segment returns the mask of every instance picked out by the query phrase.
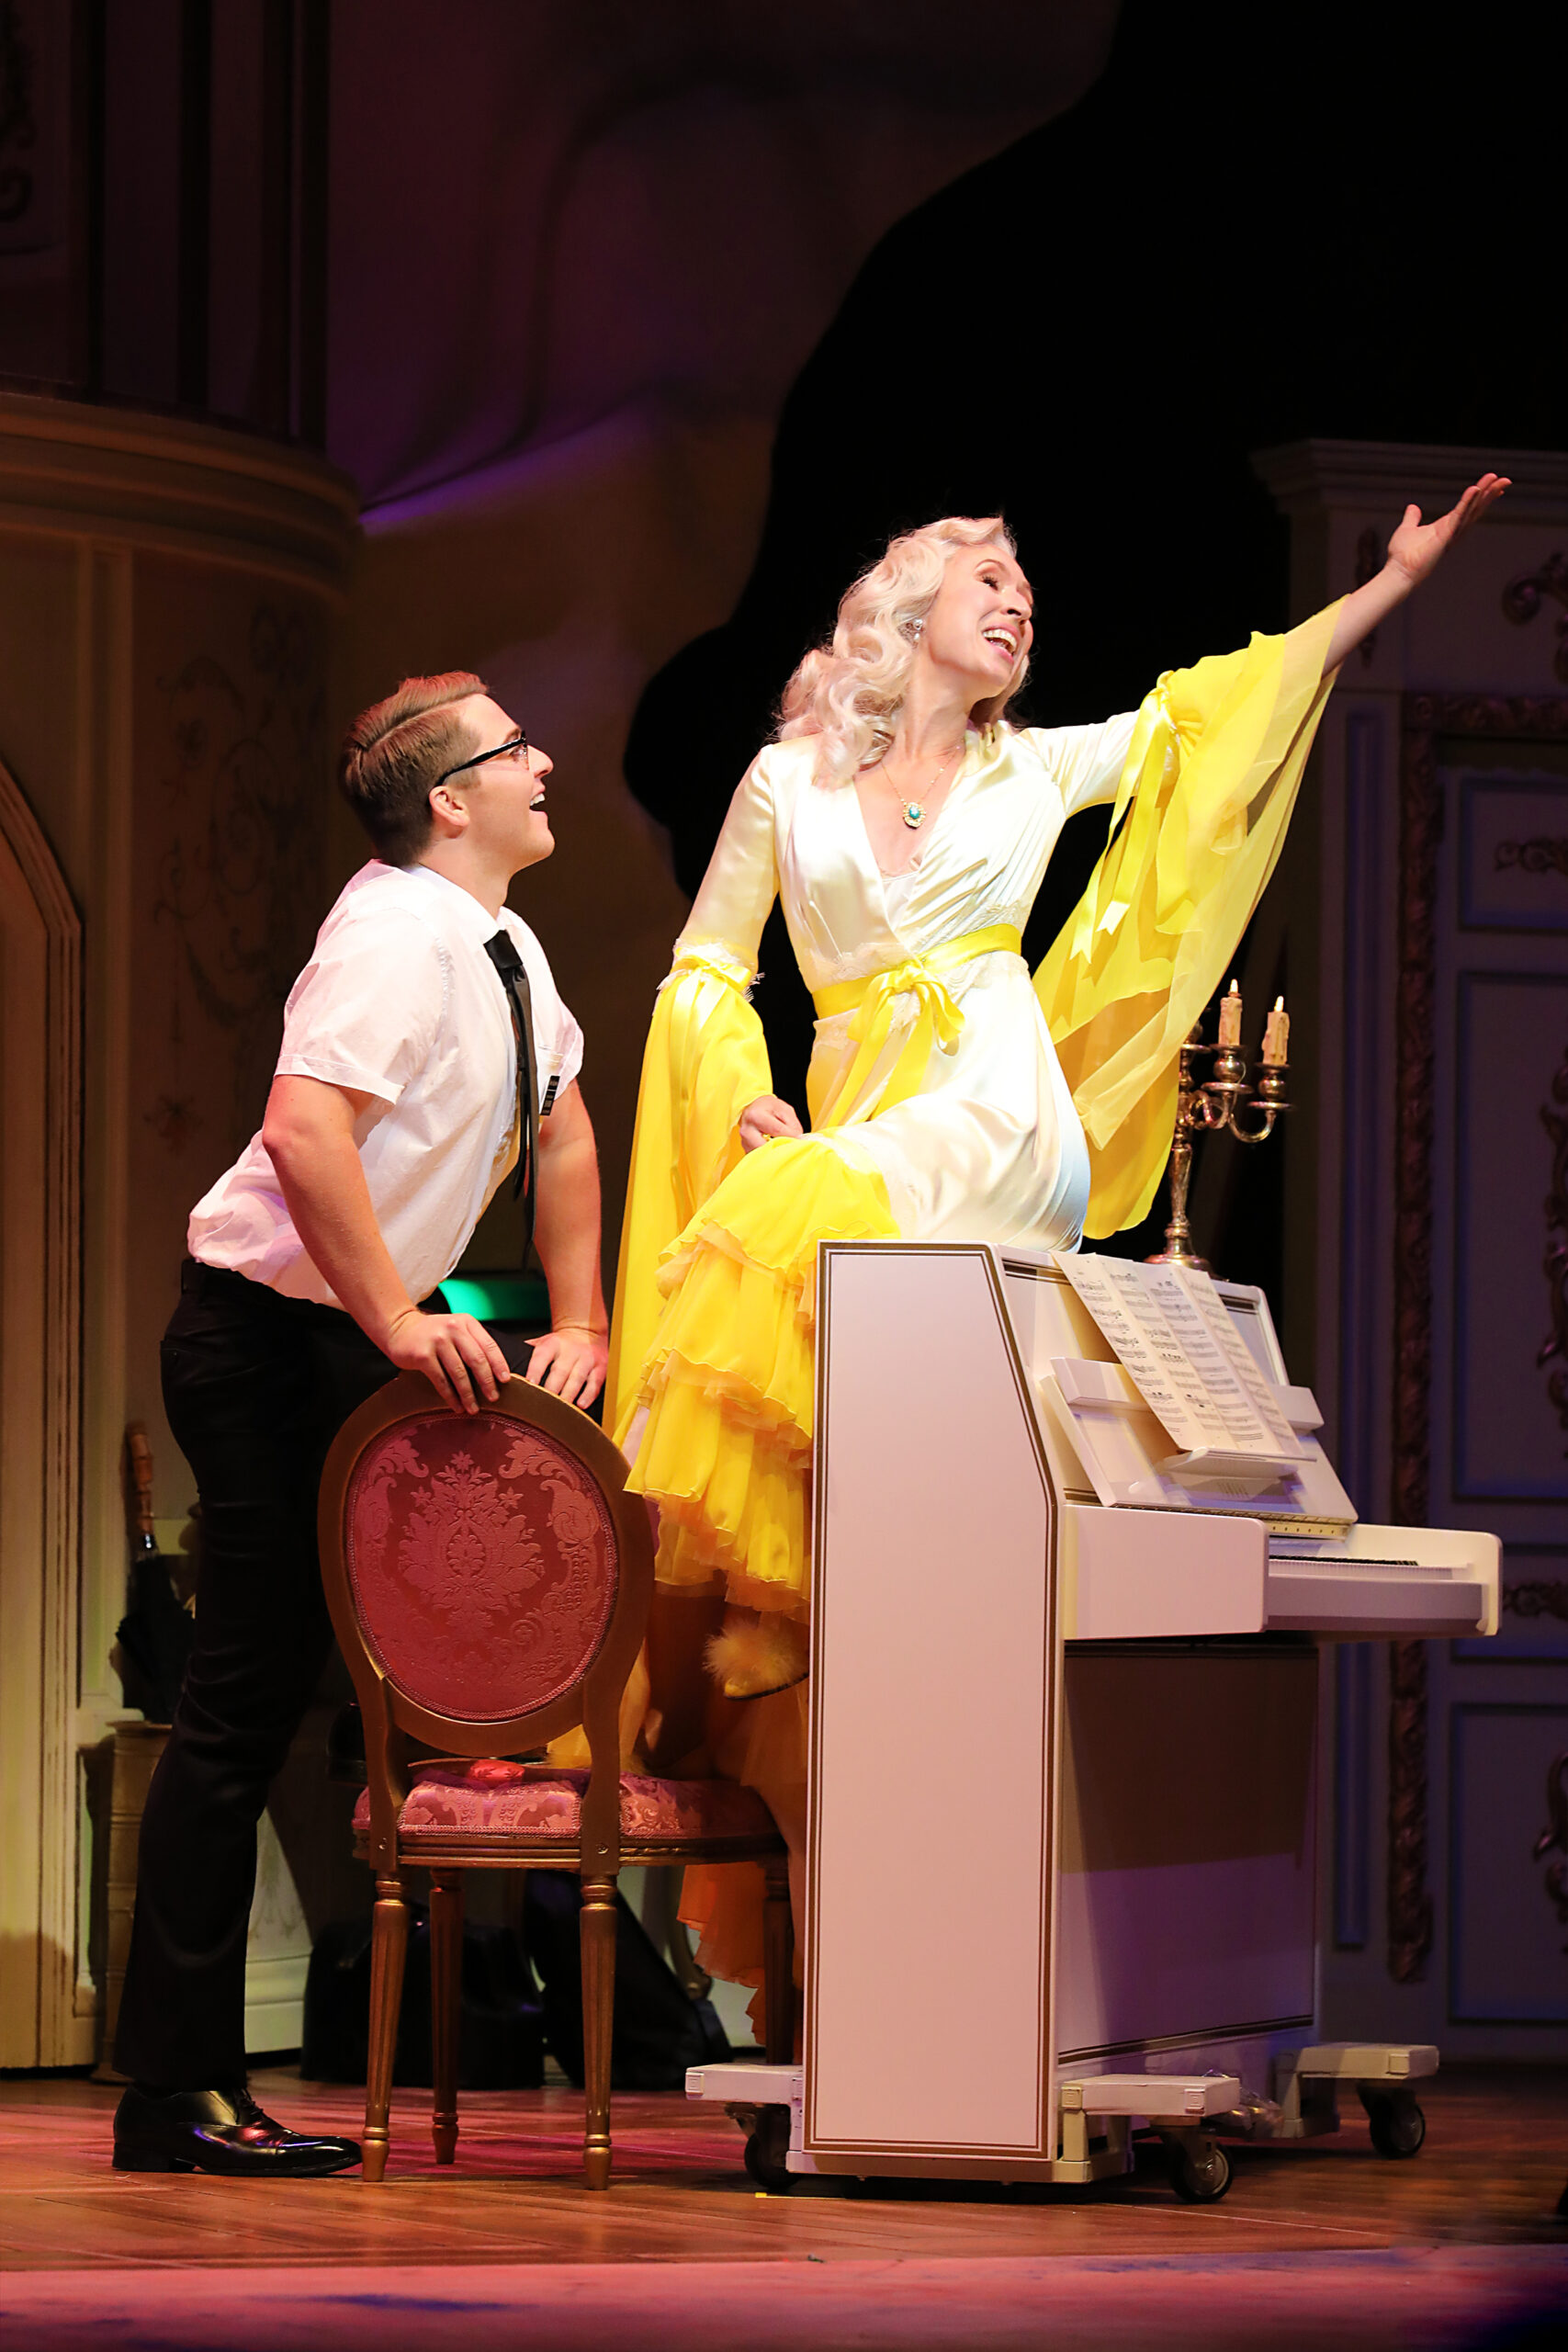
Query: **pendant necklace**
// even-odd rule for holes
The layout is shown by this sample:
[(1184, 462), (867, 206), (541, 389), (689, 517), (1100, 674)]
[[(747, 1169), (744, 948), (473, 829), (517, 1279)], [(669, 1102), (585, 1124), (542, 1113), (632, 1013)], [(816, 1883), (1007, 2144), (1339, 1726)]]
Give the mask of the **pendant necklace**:
[[(927, 811), (923, 803), (916, 799), (899, 798), (903, 821), (908, 829), (918, 831), (924, 822)], [(934, 791), (944, 769), (953, 759), (961, 754), (964, 747), (962, 744), (946, 753), (934, 771), (928, 786), (928, 793)]]

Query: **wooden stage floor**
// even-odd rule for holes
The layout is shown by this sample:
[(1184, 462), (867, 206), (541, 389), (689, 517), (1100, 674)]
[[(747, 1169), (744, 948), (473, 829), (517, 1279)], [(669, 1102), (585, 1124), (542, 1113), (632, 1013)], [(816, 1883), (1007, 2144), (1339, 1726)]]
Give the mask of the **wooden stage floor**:
[[(536, 2352), (659, 2344), (669, 2352), (849, 2346), (1235, 2346), (1455, 2345), (1555, 2343), (1568, 2313), (1568, 2228), (1554, 2213), (1568, 2174), (1568, 2070), (1452, 2068), (1425, 2086), (1427, 2148), (1409, 2163), (1378, 2158), (1357, 2110), (1337, 2137), (1279, 2149), (1234, 2149), (1235, 2186), (1218, 2206), (1185, 2207), (1171, 2195), (1155, 2153), (1131, 2180), (1089, 2190), (961, 2188), (951, 2185), (803, 2183), (791, 2195), (759, 2195), (741, 2168), (739, 2132), (719, 2111), (668, 2095), (615, 2101), (615, 2181), (604, 2197), (580, 2187), (581, 2101), (569, 2090), (467, 2096), (457, 2166), (438, 2171), (430, 2159), (427, 2092), (400, 2094), (388, 2183), (371, 2191), (356, 2177), (262, 2187), (197, 2177), (116, 2176), (107, 2165), (114, 2092), (78, 2079), (0, 2082), (0, 2312), (7, 2352), (107, 2345), (408, 2347), (526, 2344)], [(358, 2098), (276, 2070), (254, 2077), (257, 2097), (283, 2120), (354, 2132)]]

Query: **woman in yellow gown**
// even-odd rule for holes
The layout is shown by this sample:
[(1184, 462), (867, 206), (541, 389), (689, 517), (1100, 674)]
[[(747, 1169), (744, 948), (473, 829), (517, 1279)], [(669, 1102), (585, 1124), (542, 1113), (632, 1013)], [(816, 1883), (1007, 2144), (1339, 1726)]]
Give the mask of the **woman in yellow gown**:
[[(658, 1001), (646, 1052), (612, 1338), (606, 1420), (634, 1462), (629, 1483), (658, 1505), (660, 1600), (650, 1633), (650, 1745), (666, 1770), (696, 1757), (761, 1789), (797, 1857), (802, 1852), (815, 1253), (822, 1238), (964, 1238), (1067, 1249), (1139, 1220), (1151, 1204), (1172, 1139), (1178, 1049), (1223, 975), (1273, 867), (1336, 666), (1505, 487), (1489, 475), (1431, 526), (1409, 508), (1379, 578), (1288, 634), (1164, 676), (1139, 710), (1093, 726), (1015, 729), (1004, 715), (1025, 678), (1032, 635), (1031, 590), (1001, 519), (951, 518), (901, 537), (844, 597), (831, 645), (808, 655), (784, 692), (779, 731), (742, 778)], [(818, 1015), (807, 1084), (811, 1134), (773, 1092), (765, 1045), (747, 992), (775, 895)], [(1032, 980), (1021, 955), (1022, 930), (1062, 825), (1077, 808), (1113, 801), (1112, 835), (1081, 903)], [(704, 1928), (703, 1961), (716, 1974), (758, 1981), (761, 1911), (740, 1871), (690, 1873), (683, 1914)], [(695, 1710), (690, 1668), (703, 1643), (723, 1702)]]

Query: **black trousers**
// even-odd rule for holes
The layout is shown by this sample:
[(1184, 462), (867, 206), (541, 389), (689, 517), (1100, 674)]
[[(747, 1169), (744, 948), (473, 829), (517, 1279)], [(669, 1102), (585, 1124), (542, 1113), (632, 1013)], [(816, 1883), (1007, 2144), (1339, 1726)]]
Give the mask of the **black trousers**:
[(247, 1928), (255, 1876), (257, 1820), (326, 1663), (333, 1640), (319, 1568), (315, 1519), (322, 1462), (341, 1424), (397, 1370), (344, 1311), (285, 1298), (243, 1277), (186, 1261), (181, 1297), (162, 1345), (163, 1390), (171, 1428), (197, 1480), (203, 1532), (194, 1650), (167, 1747), (152, 1781), (141, 1827), (136, 1910), (114, 2054), (119, 2071), (144, 2084), (188, 2089), (236, 2086), (245, 2078), (243, 2013)]

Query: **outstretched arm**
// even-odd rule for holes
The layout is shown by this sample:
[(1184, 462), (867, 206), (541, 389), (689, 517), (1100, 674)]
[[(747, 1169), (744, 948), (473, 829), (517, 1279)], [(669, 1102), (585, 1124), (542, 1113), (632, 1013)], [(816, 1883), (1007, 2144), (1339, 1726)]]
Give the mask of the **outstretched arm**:
[(1324, 666), (1334, 670), (1430, 573), (1452, 540), (1483, 515), (1509, 487), (1509, 480), (1489, 473), (1470, 487), (1451, 511), (1429, 524), (1423, 525), (1418, 505), (1409, 504), (1389, 544), (1387, 559), (1382, 571), (1342, 601)]

